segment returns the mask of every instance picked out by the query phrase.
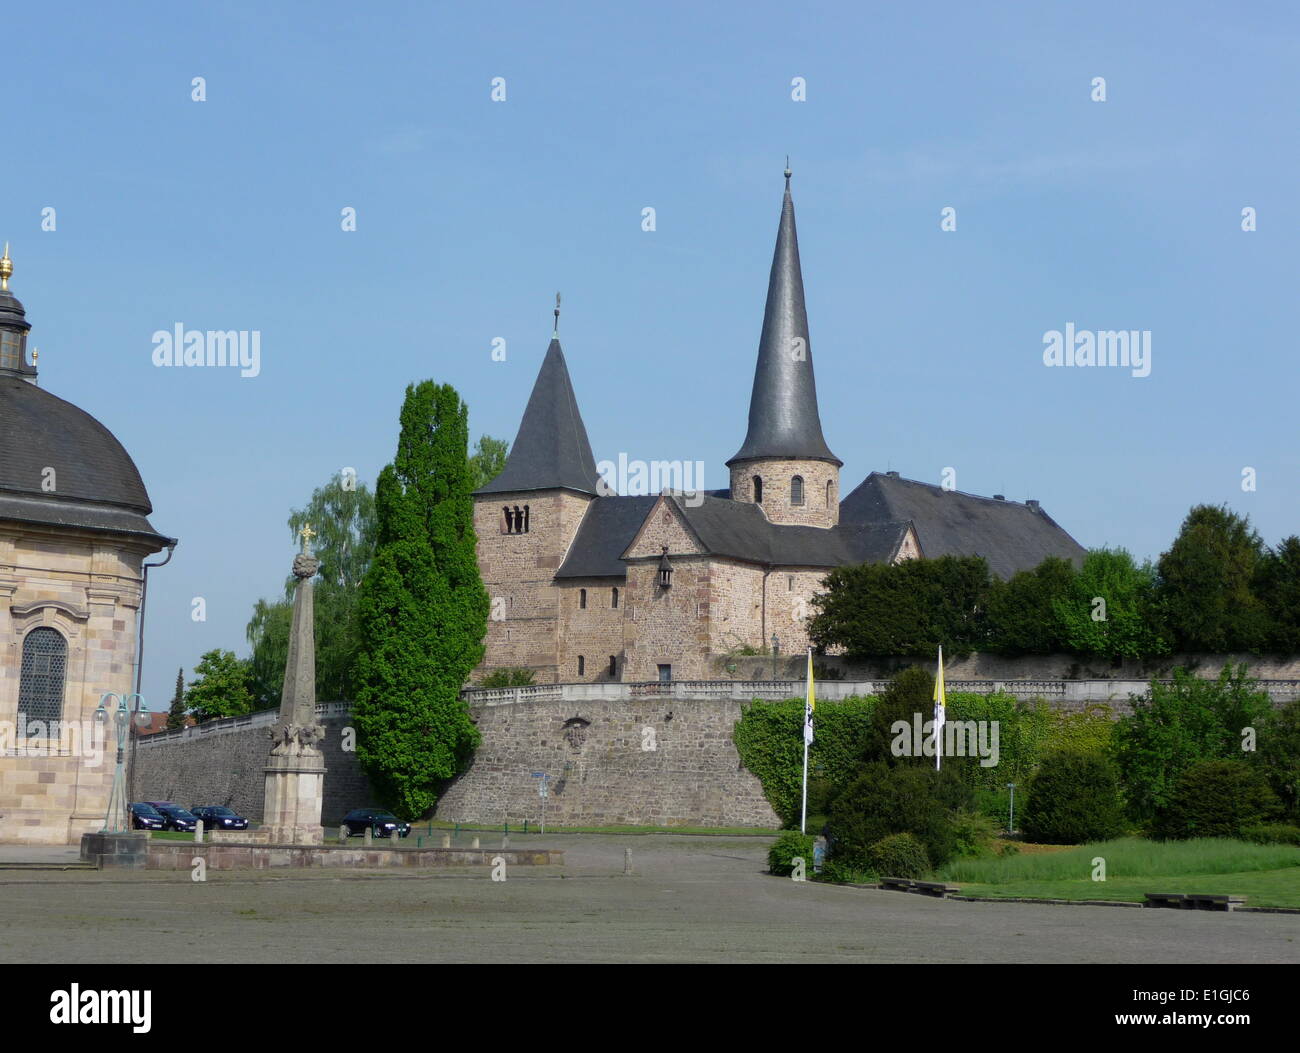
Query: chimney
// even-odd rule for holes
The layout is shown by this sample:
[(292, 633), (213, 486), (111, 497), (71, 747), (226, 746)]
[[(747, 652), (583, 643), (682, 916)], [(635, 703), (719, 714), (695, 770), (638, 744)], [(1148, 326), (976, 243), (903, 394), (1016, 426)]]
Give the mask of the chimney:
[(887, 477), (894, 478), (899, 478), (901, 474), (897, 471), (891, 471), (886, 472)]
[(1033, 509), (1036, 511), (1040, 510), (1040, 502), (1035, 499), (1027, 499), (1025, 503), (1028, 507)]

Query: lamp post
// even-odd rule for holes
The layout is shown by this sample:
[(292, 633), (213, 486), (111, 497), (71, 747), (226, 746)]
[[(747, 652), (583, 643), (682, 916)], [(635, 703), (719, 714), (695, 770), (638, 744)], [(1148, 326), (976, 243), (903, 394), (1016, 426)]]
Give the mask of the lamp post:
[(1008, 833), (1014, 833), (1014, 793), (1016, 784), (1008, 782), (1007, 786), (1010, 792), (1009, 814), (1008, 829)]
[(774, 632), (771, 639), (773, 659), (773, 668), (772, 678), (775, 682), (777, 678), (777, 664), (779, 653), (779, 637)]
[[(111, 714), (115, 729), (117, 744), (115, 771), (106, 813), (105, 824), (101, 832), (118, 833), (129, 831), (128, 805), (125, 781), (125, 764), (131, 717), (135, 715), (137, 723), (142, 726), (149, 721), (148, 708), (142, 695), (135, 693), (125, 696), (112, 692), (104, 692), (94, 715), (96, 723), (102, 728), (106, 727)], [(117, 705), (113, 709), (112, 700), (116, 700)]]

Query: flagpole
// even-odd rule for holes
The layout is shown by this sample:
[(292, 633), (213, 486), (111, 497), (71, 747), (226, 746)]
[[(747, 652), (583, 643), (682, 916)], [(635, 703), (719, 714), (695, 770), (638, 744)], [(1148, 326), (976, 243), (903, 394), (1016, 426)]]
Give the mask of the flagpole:
[(811, 646), (807, 652), (807, 673), (808, 683), (806, 687), (803, 757), (801, 820), (800, 834), (806, 834), (807, 795), (808, 777), (808, 763), (811, 721), (810, 703), (812, 666)]
[(941, 763), (943, 748), (943, 727), (946, 716), (944, 709), (946, 700), (946, 689), (943, 666), (942, 645), (938, 649), (938, 672), (935, 689), (934, 731), (936, 740), (935, 756), (936, 762), (936, 771), (941, 770)]

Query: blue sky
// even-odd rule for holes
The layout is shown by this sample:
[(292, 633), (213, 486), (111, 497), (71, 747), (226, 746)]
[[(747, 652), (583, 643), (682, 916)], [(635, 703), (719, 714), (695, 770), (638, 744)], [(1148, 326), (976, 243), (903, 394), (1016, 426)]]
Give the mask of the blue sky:
[[(844, 493), (873, 469), (936, 482), (952, 466), (959, 490), (1035, 499), (1085, 546), (1112, 544), (1157, 557), (1192, 504), (1229, 502), (1273, 542), (1300, 529), (1294, 305), (1300, 22), (1287, 4), (822, 4), (484, 5), (304, 3), (12, 5), (4, 13), (5, 152), (0, 169), (0, 238), (13, 242), (14, 281), (41, 351), (41, 385), (101, 418), (134, 456), (153, 499), (155, 527), (181, 540), (172, 564), (151, 578), (145, 696), (165, 707), (177, 670), (214, 646), (247, 653), (243, 630), (256, 597), (278, 595), (294, 551), (285, 516), (344, 465), (369, 482), (392, 456), (403, 386), (424, 377), (453, 384), (470, 404), (472, 431), (511, 439), (549, 337), (554, 291), (563, 291), (562, 339), (596, 458), (705, 460), (707, 486), (726, 486), (724, 463), (742, 441), (787, 152), (791, 164), (824, 433), (844, 463)], [(1151, 330), (1152, 372), (1045, 368), (1042, 334), (1072, 322), (1079, 328)], [(262, 373), (154, 367), (151, 335), (174, 326), (261, 331)], [(1241, 231), (1242, 208), (1257, 209), (1258, 231)], [(357, 231), (340, 230), (342, 208), (357, 209)], [(939, 230), (945, 206), (957, 209), (957, 231)], [(492, 78), (506, 78), (506, 102), (490, 100)], [(57, 231), (40, 230), (44, 207), (57, 209)], [(1106, 78), (1106, 102), (1091, 101), (1093, 77)], [(207, 621), (190, 620), (194, 596), (206, 599)], [(792, 78), (806, 77), (806, 102), (792, 101)], [(191, 101), (191, 79), (202, 76), (208, 100)], [(1240, 488), (1245, 466), (1259, 473), (1255, 492)], [(644, 207), (656, 209), (656, 231), (640, 229)], [(507, 361), (490, 358), (495, 337), (506, 339)]]

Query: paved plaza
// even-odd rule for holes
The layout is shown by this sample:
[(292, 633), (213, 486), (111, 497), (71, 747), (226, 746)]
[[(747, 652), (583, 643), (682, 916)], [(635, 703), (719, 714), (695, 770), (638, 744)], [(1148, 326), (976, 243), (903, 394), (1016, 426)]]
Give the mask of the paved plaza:
[[(565, 867), (513, 867), (504, 882), (492, 882), (488, 867), (462, 871), (354, 871), (214, 872), (198, 884), (187, 873), (79, 872), (0, 870), (0, 894), (5, 921), (0, 931), (0, 961), (28, 963), (151, 962), (899, 962), (1294, 963), (1300, 961), (1300, 916), (940, 901), (904, 894), (797, 883), (764, 874), (767, 838), (587, 835), (511, 837), (511, 846), (542, 845), (566, 850)], [(23, 850), (25, 858), (74, 857), (75, 850)], [(633, 876), (623, 876), (624, 848), (633, 849)], [(484, 847), (499, 844), (500, 834), (483, 836)], [(9, 848), (0, 865), (20, 850)]]

